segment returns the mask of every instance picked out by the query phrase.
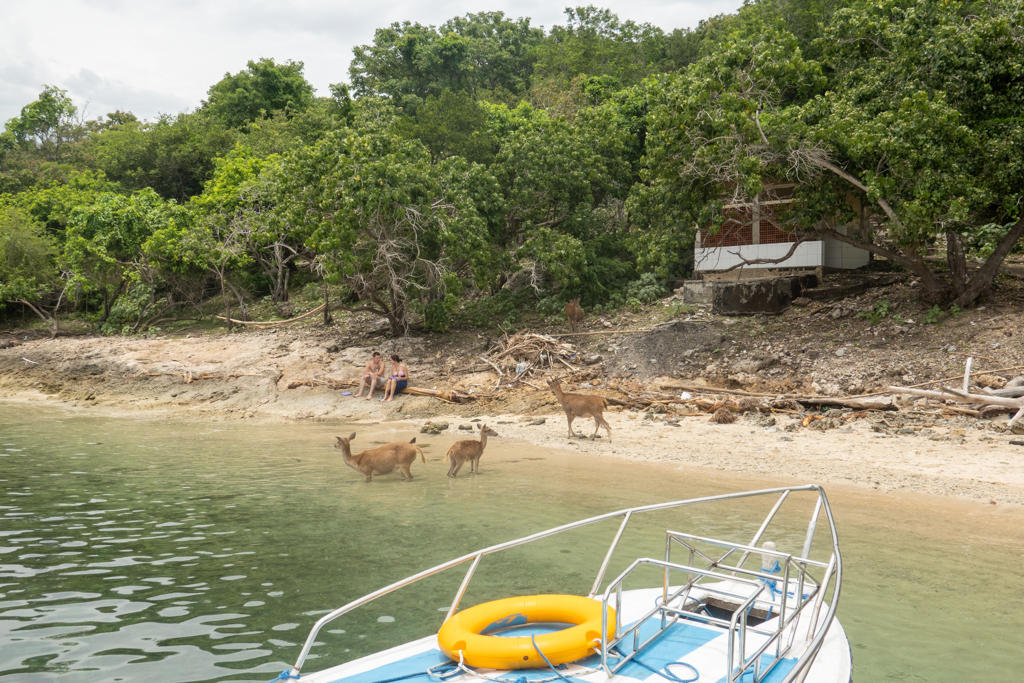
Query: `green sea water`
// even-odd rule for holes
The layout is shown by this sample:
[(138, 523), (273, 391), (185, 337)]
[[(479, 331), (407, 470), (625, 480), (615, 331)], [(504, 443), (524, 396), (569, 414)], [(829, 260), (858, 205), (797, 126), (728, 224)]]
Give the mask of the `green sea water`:
[[(356, 432), (355, 450), (417, 435), (413, 425), (244, 424), (98, 416), (48, 405), (0, 404), (0, 683), (38, 682), (269, 680), (293, 663), (313, 623), (323, 614), (386, 584), (481, 547), (623, 507), (757, 488), (767, 483), (577, 455), (491, 438), (479, 474), (447, 479), (441, 458), (456, 435), (420, 438), (428, 463), (416, 462), (411, 483), (396, 473), (367, 484), (333, 450), (334, 435)], [(976, 519), (952, 506), (851, 494), (832, 496), (847, 571), (838, 614), (852, 642), (855, 681), (1018, 681), (1024, 653), (1024, 550), (1018, 518)], [(381, 599), (330, 624), (321, 633), (304, 670), (315, 670), (436, 631), (464, 573), (458, 568)], [(609, 522), (484, 559), (463, 604), (530, 592), (587, 592), (618, 522)], [(633, 556), (662, 554), (666, 527), (703, 535), (750, 537), (772, 501), (657, 514), (632, 525), (608, 573), (613, 577)], [(803, 530), (782, 514), (776, 542), (799, 547)], [(824, 535), (819, 531), (814, 554), (824, 558)]]

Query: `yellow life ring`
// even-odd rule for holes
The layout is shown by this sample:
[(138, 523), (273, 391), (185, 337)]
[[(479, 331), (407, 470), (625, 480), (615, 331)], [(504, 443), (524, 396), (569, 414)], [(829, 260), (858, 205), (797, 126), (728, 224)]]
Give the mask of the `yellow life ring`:
[[(476, 667), (496, 669), (521, 669), (547, 666), (529, 637), (503, 637), (483, 635), (483, 631), (529, 623), (566, 623), (575, 625), (567, 629), (535, 636), (536, 645), (553, 665), (572, 662), (592, 654), (601, 637), (602, 603), (589, 598), (569, 595), (537, 595), (502, 599), (477, 605), (458, 613), (444, 623), (437, 636), (441, 650), (455, 661), (460, 661), (460, 651), (466, 664)], [(614, 635), (615, 611), (609, 607), (607, 622), (609, 639)]]

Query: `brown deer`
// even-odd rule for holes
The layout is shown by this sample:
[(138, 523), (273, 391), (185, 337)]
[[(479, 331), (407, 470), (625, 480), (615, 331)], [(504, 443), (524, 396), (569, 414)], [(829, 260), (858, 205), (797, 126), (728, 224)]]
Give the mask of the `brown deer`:
[(337, 437), (335, 447), (342, 450), (343, 458), (346, 464), (364, 475), (366, 482), (371, 482), (374, 474), (381, 475), (390, 473), (398, 466), (407, 481), (412, 479), (410, 467), (418, 453), (425, 464), (425, 457), (421, 448), (415, 445), (415, 437), (408, 443), (402, 442), (392, 443), (373, 449), (365, 451), (354, 457), (351, 452), (350, 442), (355, 439), (356, 434), (352, 433), (349, 438)]
[(569, 438), (577, 436), (572, 427), (573, 420), (577, 417), (593, 417), (595, 421), (595, 432), (590, 438), (595, 439), (599, 429), (602, 425), (608, 432), (609, 444), (611, 440), (611, 432), (610, 427), (603, 417), (603, 409), (608, 406), (605, 398), (598, 396), (563, 392), (559, 380), (556, 378), (549, 381), (548, 385), (553, 391), (566, 414), (568, 422)]
[(471, 472), (479, 473), (479, 461), (487, 442), (487, 436), (498, 436), (497, 432), (485, 425), (478, 424), (481, 434), (480, 440), (461, 440), (454, 443), (448, 451), (445, 457), (446, 462), (450, 460), (451, 464), (447, 476), (456, 478), (465, 461), (469, 460), (471, 464)]
[(566, 318), (569, 323), (571, 332), (575, 333), (580, 331), (583, 319), (583, 311), (579, 304), (579, 298), (569, 300), (565, 307), (565, 312)]

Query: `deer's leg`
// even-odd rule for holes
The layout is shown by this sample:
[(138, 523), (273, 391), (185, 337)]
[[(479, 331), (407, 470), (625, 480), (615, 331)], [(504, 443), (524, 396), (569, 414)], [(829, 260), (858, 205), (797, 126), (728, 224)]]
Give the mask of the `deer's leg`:
[(575, 432), (573, 431), (572, 424), (575, 417), (570, 410), (566, 410), (568, 424), (569, 438), (575, 437)]
[(398, 466), (406, 480), (412, 480), (411, 470), (409, 464), (403, 464)]
[(456, 462), (458, 463), (454, 465), (454, 470), (451, 475), (453, 477), (457, 477), (459, 472), (464, 464), (464, 460)]

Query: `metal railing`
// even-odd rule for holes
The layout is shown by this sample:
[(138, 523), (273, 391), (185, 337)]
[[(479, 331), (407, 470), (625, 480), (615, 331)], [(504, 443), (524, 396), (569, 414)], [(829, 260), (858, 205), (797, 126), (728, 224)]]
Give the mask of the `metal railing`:
[[(610, 584), (603, 595), (605, 614), (614, 606), (616, 617), (614, 637), (601, 648), (602, 665), (610, 678), (641, 653), (643, 649), (680, 621), (690, 621), (727, 629), (726, 681), (737, 681), (747, 670), (752, 670), (754, 683), (762, 680), (792, 649), (797, 631), (797, 622), (804, 610), (811, 612), (831, 580), (833, 565), (749, 545), (732, 543), (669, 530), (666, 535), (666, 556), (664, 561), (642, 558), (635, 561)], [(621, 622), (623, 582), (642, 566), (656, 566), (664, 570), (661, 600), (650, 610), (623, 630)], [(778, 622), (772, 630), (748, 625), (748, 616), (757, 602), (769, 604), (769, 613), (776, 606), (775, 585), (780, 582)], [(734, 607), (729, 621), (685, 607), (688, 600), (701, 604), (710, 597), (717, 597), (724, 603)], [(780, 563), (778, 573), (745, 569), (743, 564), (751, 553), (758, 553)], [(640, 628), (655, 615), (660, 616), (660, 628), (640, 643)], [(689, 551), (689, 563), (685, 565), (671, 562), (672, 545), (681, 545)], [(747, 654), (748, 633), (760, 634), (766, 640), (751, 654)], [(716, 560), (698, 548), (698, 544), (726, 548), (727, 552)], [(672, 570), (687, 573), (686, 582), (670, 593)], [(774, 658), (761, 669), (761, 657), (774, 644)], [(734, 551), (744, 551), (737, 565), (729, 565), (724, 562)], [(825, 569), (823, 581), (818, 583), (807, 567)], [(622, 652), (621, 646), (632, 635), (629, 653)], [(707, 567), (696, 567), (696, 559), (707, 561)], [(734, 666), (738, 648), (741, 666)], [(792, 587), (795, 605), (788, 604)], [(791, 571), (797, 575), (795, 580), (790, 579)], [(610, 665), (609, 656), (618, 660)], [(788, 642), (784, 642), (787, 629), (789, 633)], [(695, 589), (700, 598), (692, 597)], [(764, 525), (755, 537), (763, 533)], [(710, 585), (701, 581), (714, 581)]]
[[(485, 556), (599, 522), (622, 517), (622, 521), (600, 566), (589, 597), (596, 598), (612, 557), (631, 518), (639, 514), (710, 503), (779, 494), (780, 498), (766, 518), (749, 546), (727, 545), (730, 549), (719, 561), (719, 566), (735, 550), (744, 549), (746, 553), (736, 567), (729, 568), (738, 572), (752, 573), (740, 567), (748, 552), (766, 552), (754, 547), (790, 493), (795, 492), (815, 492), (819, 495), (808, 529), (802, 558), (795, 558), (796, 564), (821, 565), (806, 559), (814, 533), (820, 510), (824, 509), (831, 534), (832, 556), (820, 587), (828, 586), (830, 578), (835, 580), (833, 595), (820, 628), (815, 628), (825, 591), (817, 589), (812, 623), (808, 631), (808, 647), (781, 683), (790, 683), (803, 674), (819, 650), (836, 611), (840, 592), (842, 566), (834, 520), (823, 489), (816, 485), (802, 485), (720, 495), (628, 508), (563, 525), (518, 539), (494, 545), (454, 559), (400, 580), (357, 599), (323, 616), (314, 624), (290, 673), (298, 676), (320, 631), (325, 625), (351, 611), (386, 595), (467, 562), (472, 562), (455, 596), (445, 619), (454, 615), (481, 560)], [(667, 572), (672, 569), (708, 572), (697, 568), (660, 562)], [(605, 654), (610, 647), (603, 637), (607, 631), (603, 629), (600, 650)], [(633, 568), (638, 562), (657, 563), (661, 561), (644, 559), (629, 565)], [(742, 634), (747, 632), (745, 616), (737, 617), (743, 620)], [(680, 539), (688, 536), (677, 532), (669, 532)], [(760, 591), (748, 599), (751, 605)], [(618, 580), (621, 594), (621, 574)], [(724, 577), (736, 581), (735, 576)]]

